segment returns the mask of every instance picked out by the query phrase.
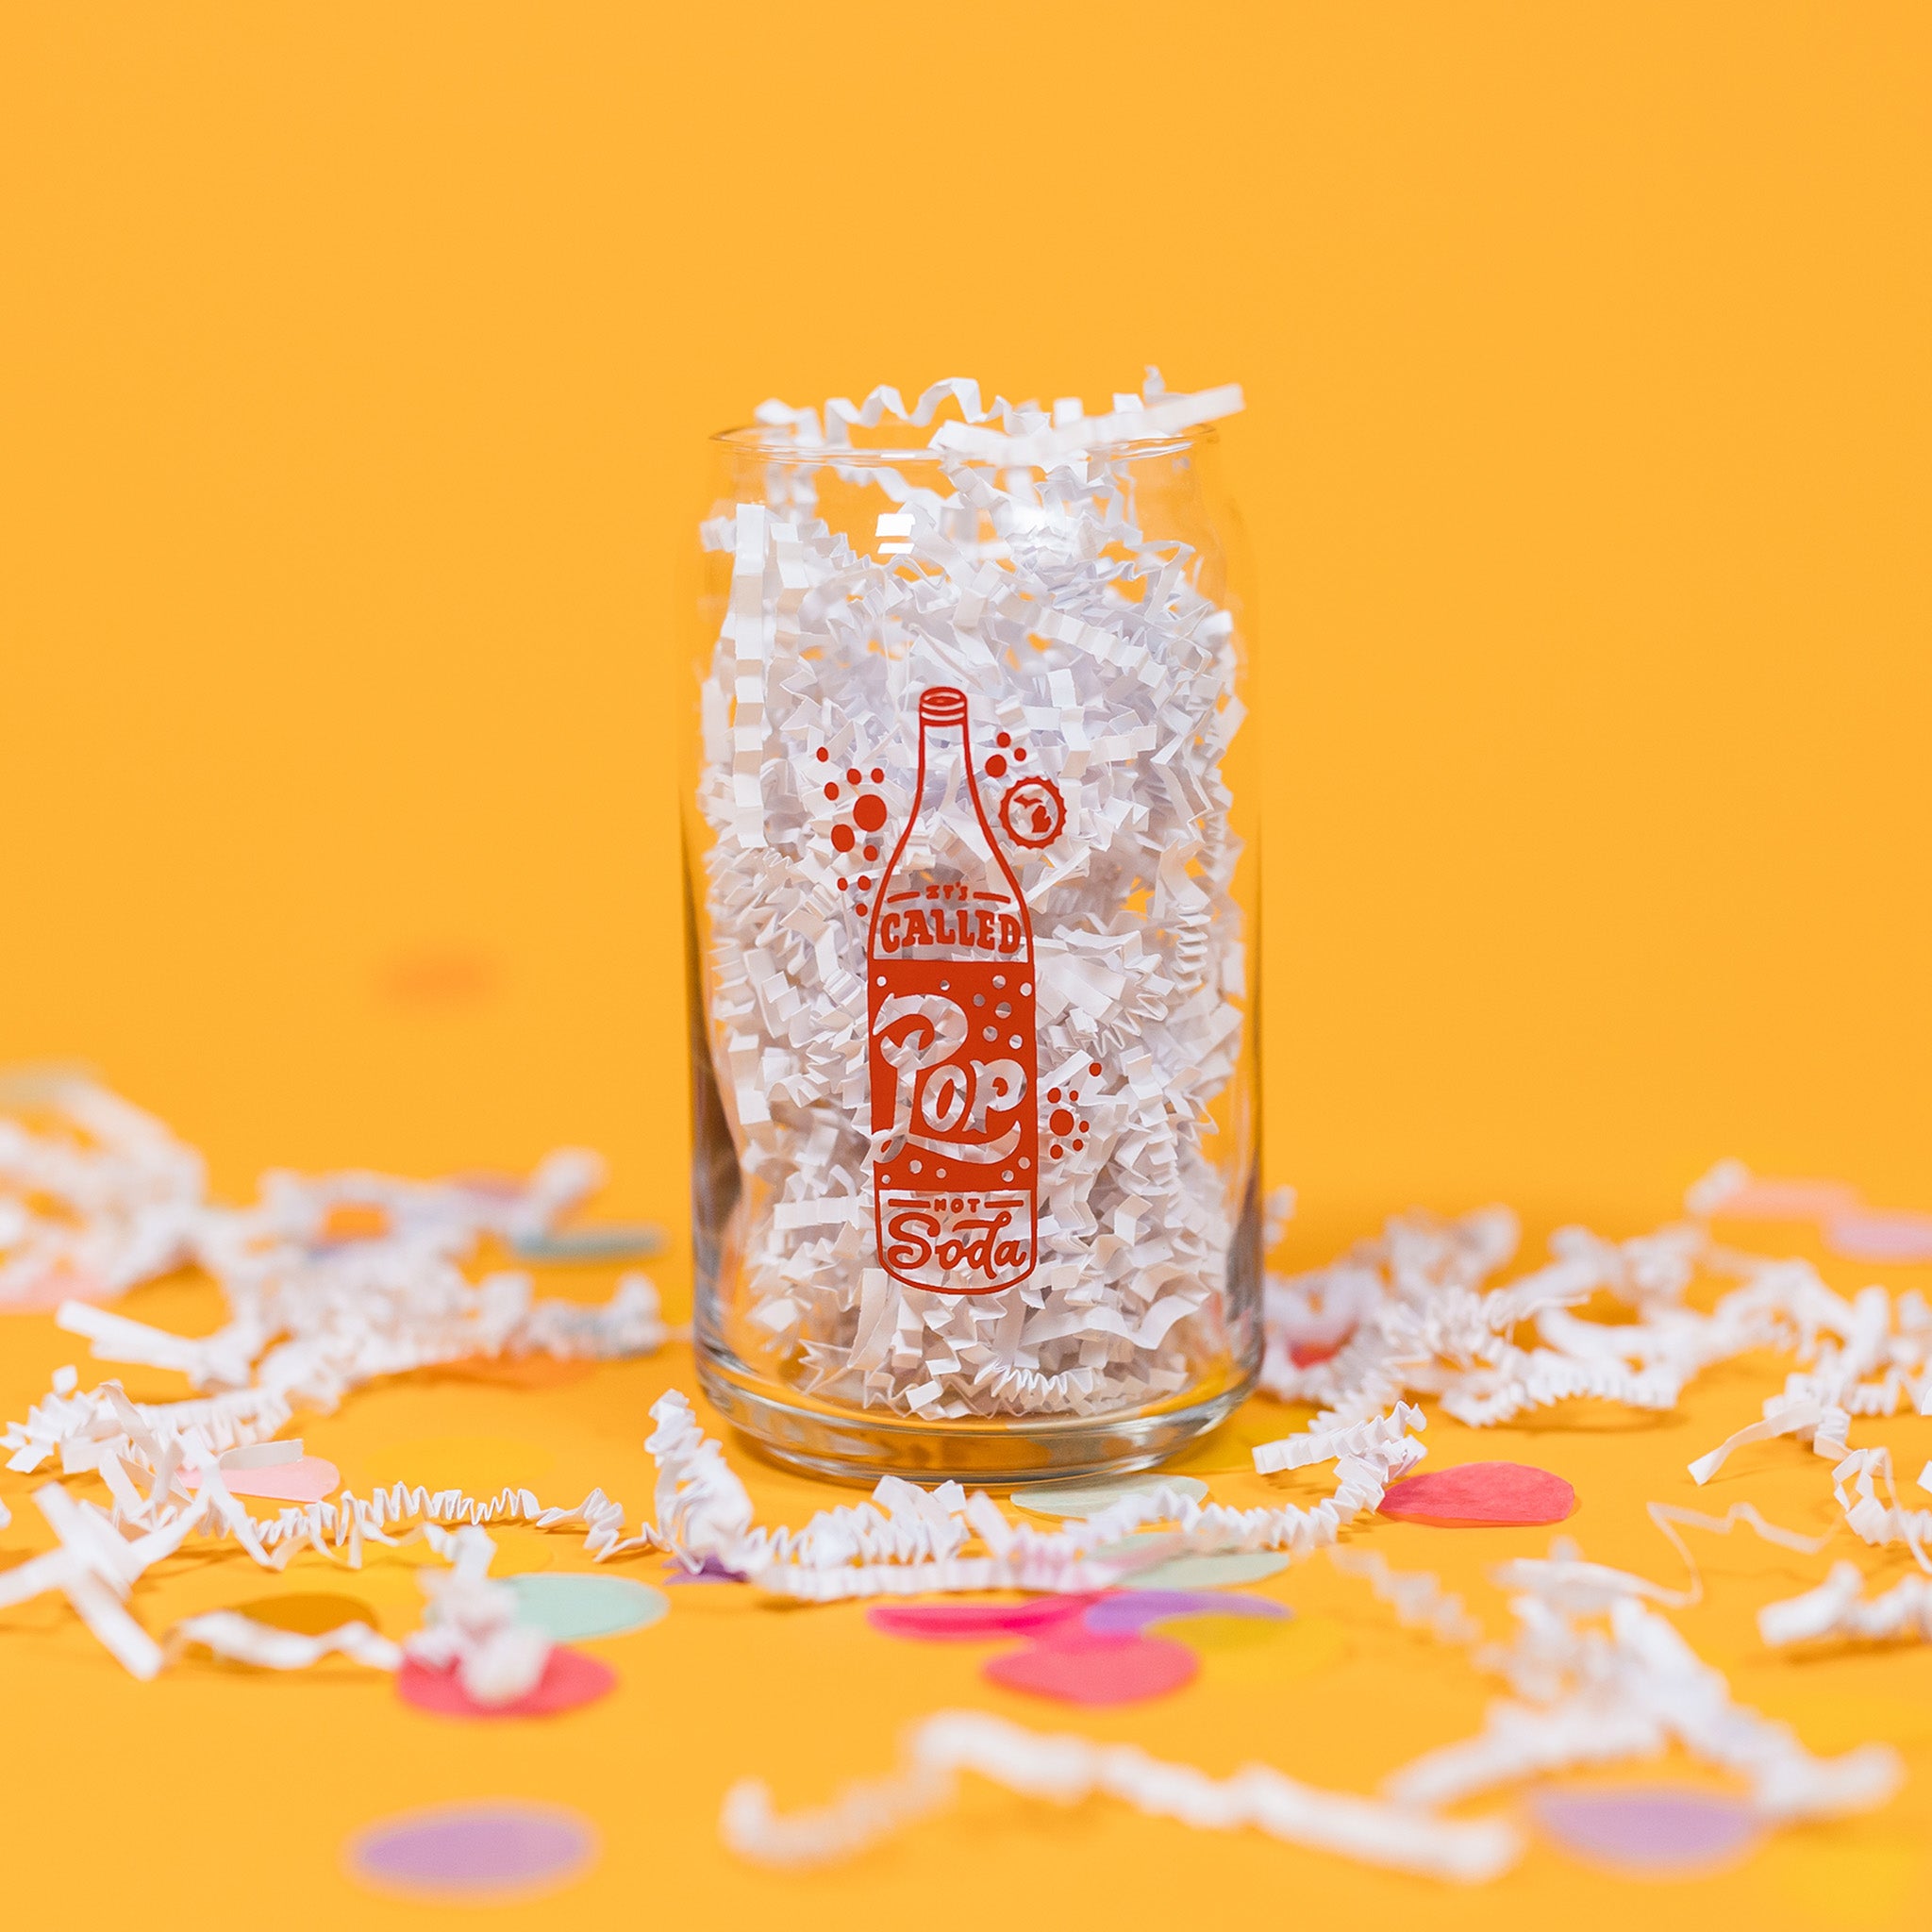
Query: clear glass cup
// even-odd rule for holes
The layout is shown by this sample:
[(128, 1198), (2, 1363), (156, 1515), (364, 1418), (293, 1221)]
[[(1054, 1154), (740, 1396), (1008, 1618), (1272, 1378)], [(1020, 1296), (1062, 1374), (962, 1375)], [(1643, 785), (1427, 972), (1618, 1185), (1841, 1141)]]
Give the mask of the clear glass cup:
[(1204, 427), (1029, 460), (1027, 446), (963, 455), (805, 442), (790, 425), (724, 432), (702, 542), (691, 711), (683, 774), (698, 1372), (713, 1403), (771, 1455), (826, 1474), (1013, 1482), (1150, 1466), (1222, 1419), (1252, 1387), (1260, 1357), (1257, 959), (1258, 883), (1245, 604), (1229, 582), (1233, 515), (1215, 484), (1215, 432)]

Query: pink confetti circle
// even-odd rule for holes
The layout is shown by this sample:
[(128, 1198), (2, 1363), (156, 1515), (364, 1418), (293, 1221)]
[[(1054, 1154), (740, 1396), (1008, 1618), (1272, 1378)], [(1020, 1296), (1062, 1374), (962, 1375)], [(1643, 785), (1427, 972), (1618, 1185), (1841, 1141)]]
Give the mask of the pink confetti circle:
[(972, 1641), (1045, 1631), (1076, 1619), (1096, 1598), (1091, 1592), (1037, 1597), (1019, 1604), (985, 1606), (947, 1605), (876, 1605), (868, 1611), (869, 1624), (885, 1634), (931, 1641)]
[(1379, 1512), (1392, 1518), (1428, 1523), (1441, 1526), (1485, 1526), (1546, 1524), (1563, 1521), (1577, 1507), (1573, 1485), (1548, 1471), (1510, 1462), (1481, 1462), (1424, 1474), (1397, 1482), (1386, 1491)]
[(1142, 1701), (1179, 1690), (1193, 1680), (1199, 1670), (1198, 1657), (1184, 1645), (1167, 1639), (1055, 1631), (1028, 1646), (987, 1660), (982, 1673), (989, 1680), (1008, 1690), (1081, 1706), (1104, 1707)]
[(520, 1699), (502, 1705), (484, 1705), (471, 1698), (462, 1687), (455, 1669), (431, 1670), (409, 1658), (398, 1673), (397, 1690), (404, 1701), (418, 1708), (446, 1716), (488, 1719), (558, 1714), (591, 1703), (608, 1694), (617, 1682), (616, 1672), (602, 1660), (558, 1645), (551, 1650), (543, 1675), (536, 1687)]
[[(221, 1471), (222, 1480), (232, 1495), (301, 1503), (325, 1501), (340, 1487), (341, 1477), (337, 1466), (325, 1458), (306, 1455), (291, 1461), (262, 1466)], [(199, 1471), (182, 1471), (182, 1480), (191, 1491), (197, 1489), (201, 1480)]]

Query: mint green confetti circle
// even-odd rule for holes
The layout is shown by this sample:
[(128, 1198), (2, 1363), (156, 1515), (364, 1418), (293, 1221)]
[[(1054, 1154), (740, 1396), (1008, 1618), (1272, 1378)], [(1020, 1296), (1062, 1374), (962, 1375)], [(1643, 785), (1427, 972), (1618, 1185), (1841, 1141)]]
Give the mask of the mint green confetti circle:
[(617, 1636), (648, 1627), (668, 1614), (671, 1603), (661, 1591), (625, 1577), (576, 1573), (548, 1572), (519, 1574), (505, 1579), (518, 1596), (520, 1620), (541, 1629), (555, 1641)]
[(1198, 1501), (1208, 1494), (1207, 1485), (1197, 1478), (1155, 1471), (1124, 1476), (1096, 1479), (1092, 1481), (1029, 1485), (1011, 1491), (1011, 1500), (1021, 1507), (1034, 1513), (1064, 1517), (1091, 1518), (1125, 1498), (1168, 1489)]

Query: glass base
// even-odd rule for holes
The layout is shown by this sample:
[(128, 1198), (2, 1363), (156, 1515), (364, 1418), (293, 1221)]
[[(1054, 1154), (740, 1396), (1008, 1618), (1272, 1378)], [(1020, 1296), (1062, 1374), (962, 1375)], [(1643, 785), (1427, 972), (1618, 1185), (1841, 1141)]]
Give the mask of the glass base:
[(1049, 1480), (1132, 1473), (1158, 1465), (1224, 1420), (1254, 1388), (1254, 1374), (1186, 1407), (1098, 1417), (1061, 1417), (1032, 1421), (948, 1421), (931, 1424), (892, 1415), (867, 1418), (795, 1406), (737, 1380), (701, 1346), (696, 1355), (700, 1385), (714, 1407), (762, 1453), (787, 1465), (836, 1480), (872, 1484), (887, 1474), (929, 1485), (951, 1479), (980, 1487), (1005, 1487)]

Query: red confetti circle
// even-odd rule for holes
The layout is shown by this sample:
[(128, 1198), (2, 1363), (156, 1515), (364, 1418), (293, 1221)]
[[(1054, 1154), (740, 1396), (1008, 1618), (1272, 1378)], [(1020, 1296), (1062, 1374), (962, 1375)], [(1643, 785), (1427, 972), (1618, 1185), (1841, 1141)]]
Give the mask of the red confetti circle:
[(1394, 1518), (1429, 1523), (1441, 1526), (1536, 1525), (1561, 1522), (1577, 1507), (1573, 1485), (1554, 1474), (1536, 1467), (1507, 1462), (1482, 1462), (1457, 1466), (1410, 1477), (1391, 1486), (1380, 1504), (1380, 1513)]

